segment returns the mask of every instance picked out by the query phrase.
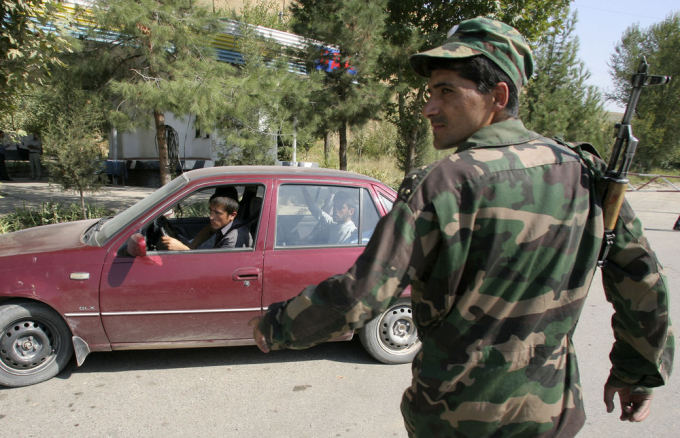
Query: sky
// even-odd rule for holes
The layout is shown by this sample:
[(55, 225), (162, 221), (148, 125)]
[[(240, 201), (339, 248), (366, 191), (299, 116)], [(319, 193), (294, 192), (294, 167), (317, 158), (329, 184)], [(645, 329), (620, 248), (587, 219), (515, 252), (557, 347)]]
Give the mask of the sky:
[[(615, 47), (628, 27), (637, 24), (644, 30), (652, 25), (662, 21), (673, 12), (680, 12), (680, 2), (675, 0), (576, 0), (571, 3), (571, 9), (577, 11), (578, 17), (575, 30), (580, 42), (579, 57), (591, 74), (589, 84), (599, 87), (603, 93), (611, 91), (613, 83), (611, 79), (608, 63)], [(605, 102), (606, 110), (623, 112), (624, 108), (616, 105), (611, 102)], [(650, 74), (664, 74), (654, 70), (653, 64), (650, 68)]]

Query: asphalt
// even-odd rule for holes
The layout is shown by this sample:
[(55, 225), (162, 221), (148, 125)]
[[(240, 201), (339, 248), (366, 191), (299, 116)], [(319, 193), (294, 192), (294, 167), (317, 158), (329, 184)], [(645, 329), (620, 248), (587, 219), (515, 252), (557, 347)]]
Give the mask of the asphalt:
[[(35, 181), (23, 178), (19, 178), (11, 181), (0, 181), (0, 215), (11, 213), (17, 208), (28, 207), (32, 208), (38, 207), (47, 202), (55, 202), (67, 204), (73, 203), (79, 204), (79, 194), (74, 191), (65, 191), (58, 185), (43, 181)], [(85, 193), (85, 202), (93, 206), (111, 208), (116, 212), (126, 208), (153, 192), (155, 188), (113, 185), (101, 186), (99, 191), (91, 193)]]

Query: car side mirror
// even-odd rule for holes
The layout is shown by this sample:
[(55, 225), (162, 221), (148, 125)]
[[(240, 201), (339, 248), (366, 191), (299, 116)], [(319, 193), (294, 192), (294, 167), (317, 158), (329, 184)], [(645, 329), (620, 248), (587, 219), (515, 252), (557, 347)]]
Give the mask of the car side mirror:
[(142, 257), (146, 256), (146, 241), (144, 236), (140, 233), (135, 233), (128, 239), (126, 247), (128, 254), (134, 257)]

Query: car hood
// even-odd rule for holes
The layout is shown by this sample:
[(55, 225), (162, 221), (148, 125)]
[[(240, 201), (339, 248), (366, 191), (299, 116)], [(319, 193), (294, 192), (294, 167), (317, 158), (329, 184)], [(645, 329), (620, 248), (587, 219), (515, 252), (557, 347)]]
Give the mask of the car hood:
[(83, 232), (96, 223), (98, 219), (91, 219), (79, 221), (49, 225), (35, 227), (15, 232), (0, 235), (0, 257), (27, 254), (50, 252), (75, 248), (86, 246), (81, 240)]

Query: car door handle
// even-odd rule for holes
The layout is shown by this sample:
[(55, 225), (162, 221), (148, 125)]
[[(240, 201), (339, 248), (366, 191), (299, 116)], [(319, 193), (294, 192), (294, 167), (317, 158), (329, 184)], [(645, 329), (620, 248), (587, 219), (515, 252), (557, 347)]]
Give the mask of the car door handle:
[(260, 280), (261, 272), (259, 268), (251, 267), (247, 267), (245, 268), (240, 268), (235, 270), (232, 275), (232, 279), (235, 281), (243, 281)]

